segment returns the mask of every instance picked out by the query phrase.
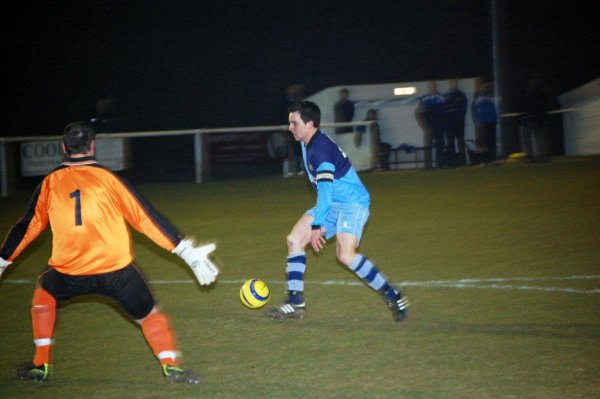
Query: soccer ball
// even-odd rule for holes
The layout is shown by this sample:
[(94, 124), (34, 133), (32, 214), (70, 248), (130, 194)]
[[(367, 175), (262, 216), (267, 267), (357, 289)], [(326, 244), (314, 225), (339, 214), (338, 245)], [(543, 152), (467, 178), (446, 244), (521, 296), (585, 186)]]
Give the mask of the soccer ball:
[(262, 280), (258, 278), (254, 278), (246, 281), (240, 288), (240, 299), (243, 305), (251, 309), (257, 309), (262, 307), (269, 301), (270, 297), (270, 290), (267, 284)]

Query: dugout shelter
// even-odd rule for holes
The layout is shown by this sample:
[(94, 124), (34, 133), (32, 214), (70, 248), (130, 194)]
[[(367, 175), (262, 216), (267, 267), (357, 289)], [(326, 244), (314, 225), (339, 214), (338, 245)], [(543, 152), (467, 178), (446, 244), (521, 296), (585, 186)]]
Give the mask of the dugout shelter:
[[(417, 106), (419, 97), (427, 93), (427, 81), (338, 86), (329, 87), (307, 98), (319, 105), (322, 115), (322, 124), (334, 123), (334, 115), (333, 110), (334, 104), (339, 98), (339, 91), (343, 88), (349, 89), (349, 99), (355, 103), (355, 112), (353, 121), (357, 122), (365, 119), (367, 111), (372, 108), (376, 110), (380, 131), (381, 141), (390, 144), (401, 162), (391, 167), (396, 168), (418, 168), (423, 166), (419, 151), (409, 152), (413, 148), (423, 148), (423, 134), (415, 119), (414, 113)], [(348, 133), (336, 134), (333, 127), (325, 127), (321, 129), (327, 134), (344, 150), (358, 171), (371, 169), (371, 146), (369, 134), (363, 134), (362, 141), (360, 147), (355, 146), (354, 133)], [(457, 79), (459, 89), (465, 93), (468, 101), (465, 122), (465, 139), (475, 140), (475, 131), (470, 109), (478, 78)], [(448, 89), (448, 80), (437, 80), (438, 90), (443, 95)]]

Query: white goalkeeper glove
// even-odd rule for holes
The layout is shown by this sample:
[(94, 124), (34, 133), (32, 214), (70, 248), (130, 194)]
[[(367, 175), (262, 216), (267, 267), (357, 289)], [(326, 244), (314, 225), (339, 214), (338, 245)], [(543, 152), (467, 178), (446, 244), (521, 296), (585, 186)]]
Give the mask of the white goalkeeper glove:
[(4, 271), (12, 262), (7, 261), (1, 257), (0, 258), (0, 278)]
[(175, 249), (172, 251), (183, 259), (193, 271), (200, 285), (210, 285), (215, 281), (219, 271), (215, 264), (207, 256), (216, 249), (216, 244), (212, 243), (200, 246), (196, 246), (192, 240), (188, 239), (182, 239)]

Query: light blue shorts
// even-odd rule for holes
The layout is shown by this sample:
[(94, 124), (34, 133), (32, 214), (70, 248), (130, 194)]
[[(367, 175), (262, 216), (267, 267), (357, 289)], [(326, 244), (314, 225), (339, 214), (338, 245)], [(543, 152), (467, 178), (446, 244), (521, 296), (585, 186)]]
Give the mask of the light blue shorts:
[[(368, 220), (370, 214), (369, 209), (357, 204), (333, 203), (326, 217), (322, 227), (326, 230), (325, 235), (326, 239), (330, 239), (335, 235), (342, 233), (349, 233), (357, 237), (357, 247), (361, 239), (364, 227)], [(314, 208), (310, 208), (306, 213), (307, 215), (314, 216)]]

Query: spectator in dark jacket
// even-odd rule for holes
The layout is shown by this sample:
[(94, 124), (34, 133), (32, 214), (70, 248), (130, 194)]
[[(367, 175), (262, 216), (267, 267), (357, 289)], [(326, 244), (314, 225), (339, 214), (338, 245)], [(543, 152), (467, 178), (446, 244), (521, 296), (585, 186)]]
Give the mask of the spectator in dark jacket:
[[(351, 122), (353, 119), (355, 111), (355, 107), (353, 102), (349, 98), (349, 89), (344, 88), (339, 91), (339, 99), (334, 105), (334, 122)], [(347, 127), (335, 127), (335, 133), (350, 133), (354, 131), (351, 125)]]
[(456, 165), (462, 165), (466, 164), (464, 135), (465, 133), (465, 117), (467, 109), (467, 98), (464, 92), (459, 89), (457, 80), (449, 80), (449, 90), (444, 95), (445, 99), (443, 109), (445, 124), (445, 145), (446, 159), (449, 164)]
[(471, 105), (471, 109), (476, 131), (476, 142), (477, 152), (482, 154), (482, 160), (484, 164), (489, 164), (496, 159), (496, 130), (498, 121), (498, 117), (496, 109), (496, 105), (493, 96), (493, 88), (491, 83), (483, 83), (478, 88), (478, 95)]
[(520, 135), (522, 151), (526, 154), (527, 158), (532, 161), (539, 160), (541, 153), (541, 145), (543, 130), (545, 123), (547, 108), (547, 95), (542, 89), (537, 79), (532, 77), (528, 81), (525, 89), (521, 97), (519, 106), (523, 114), (520, 120)]

